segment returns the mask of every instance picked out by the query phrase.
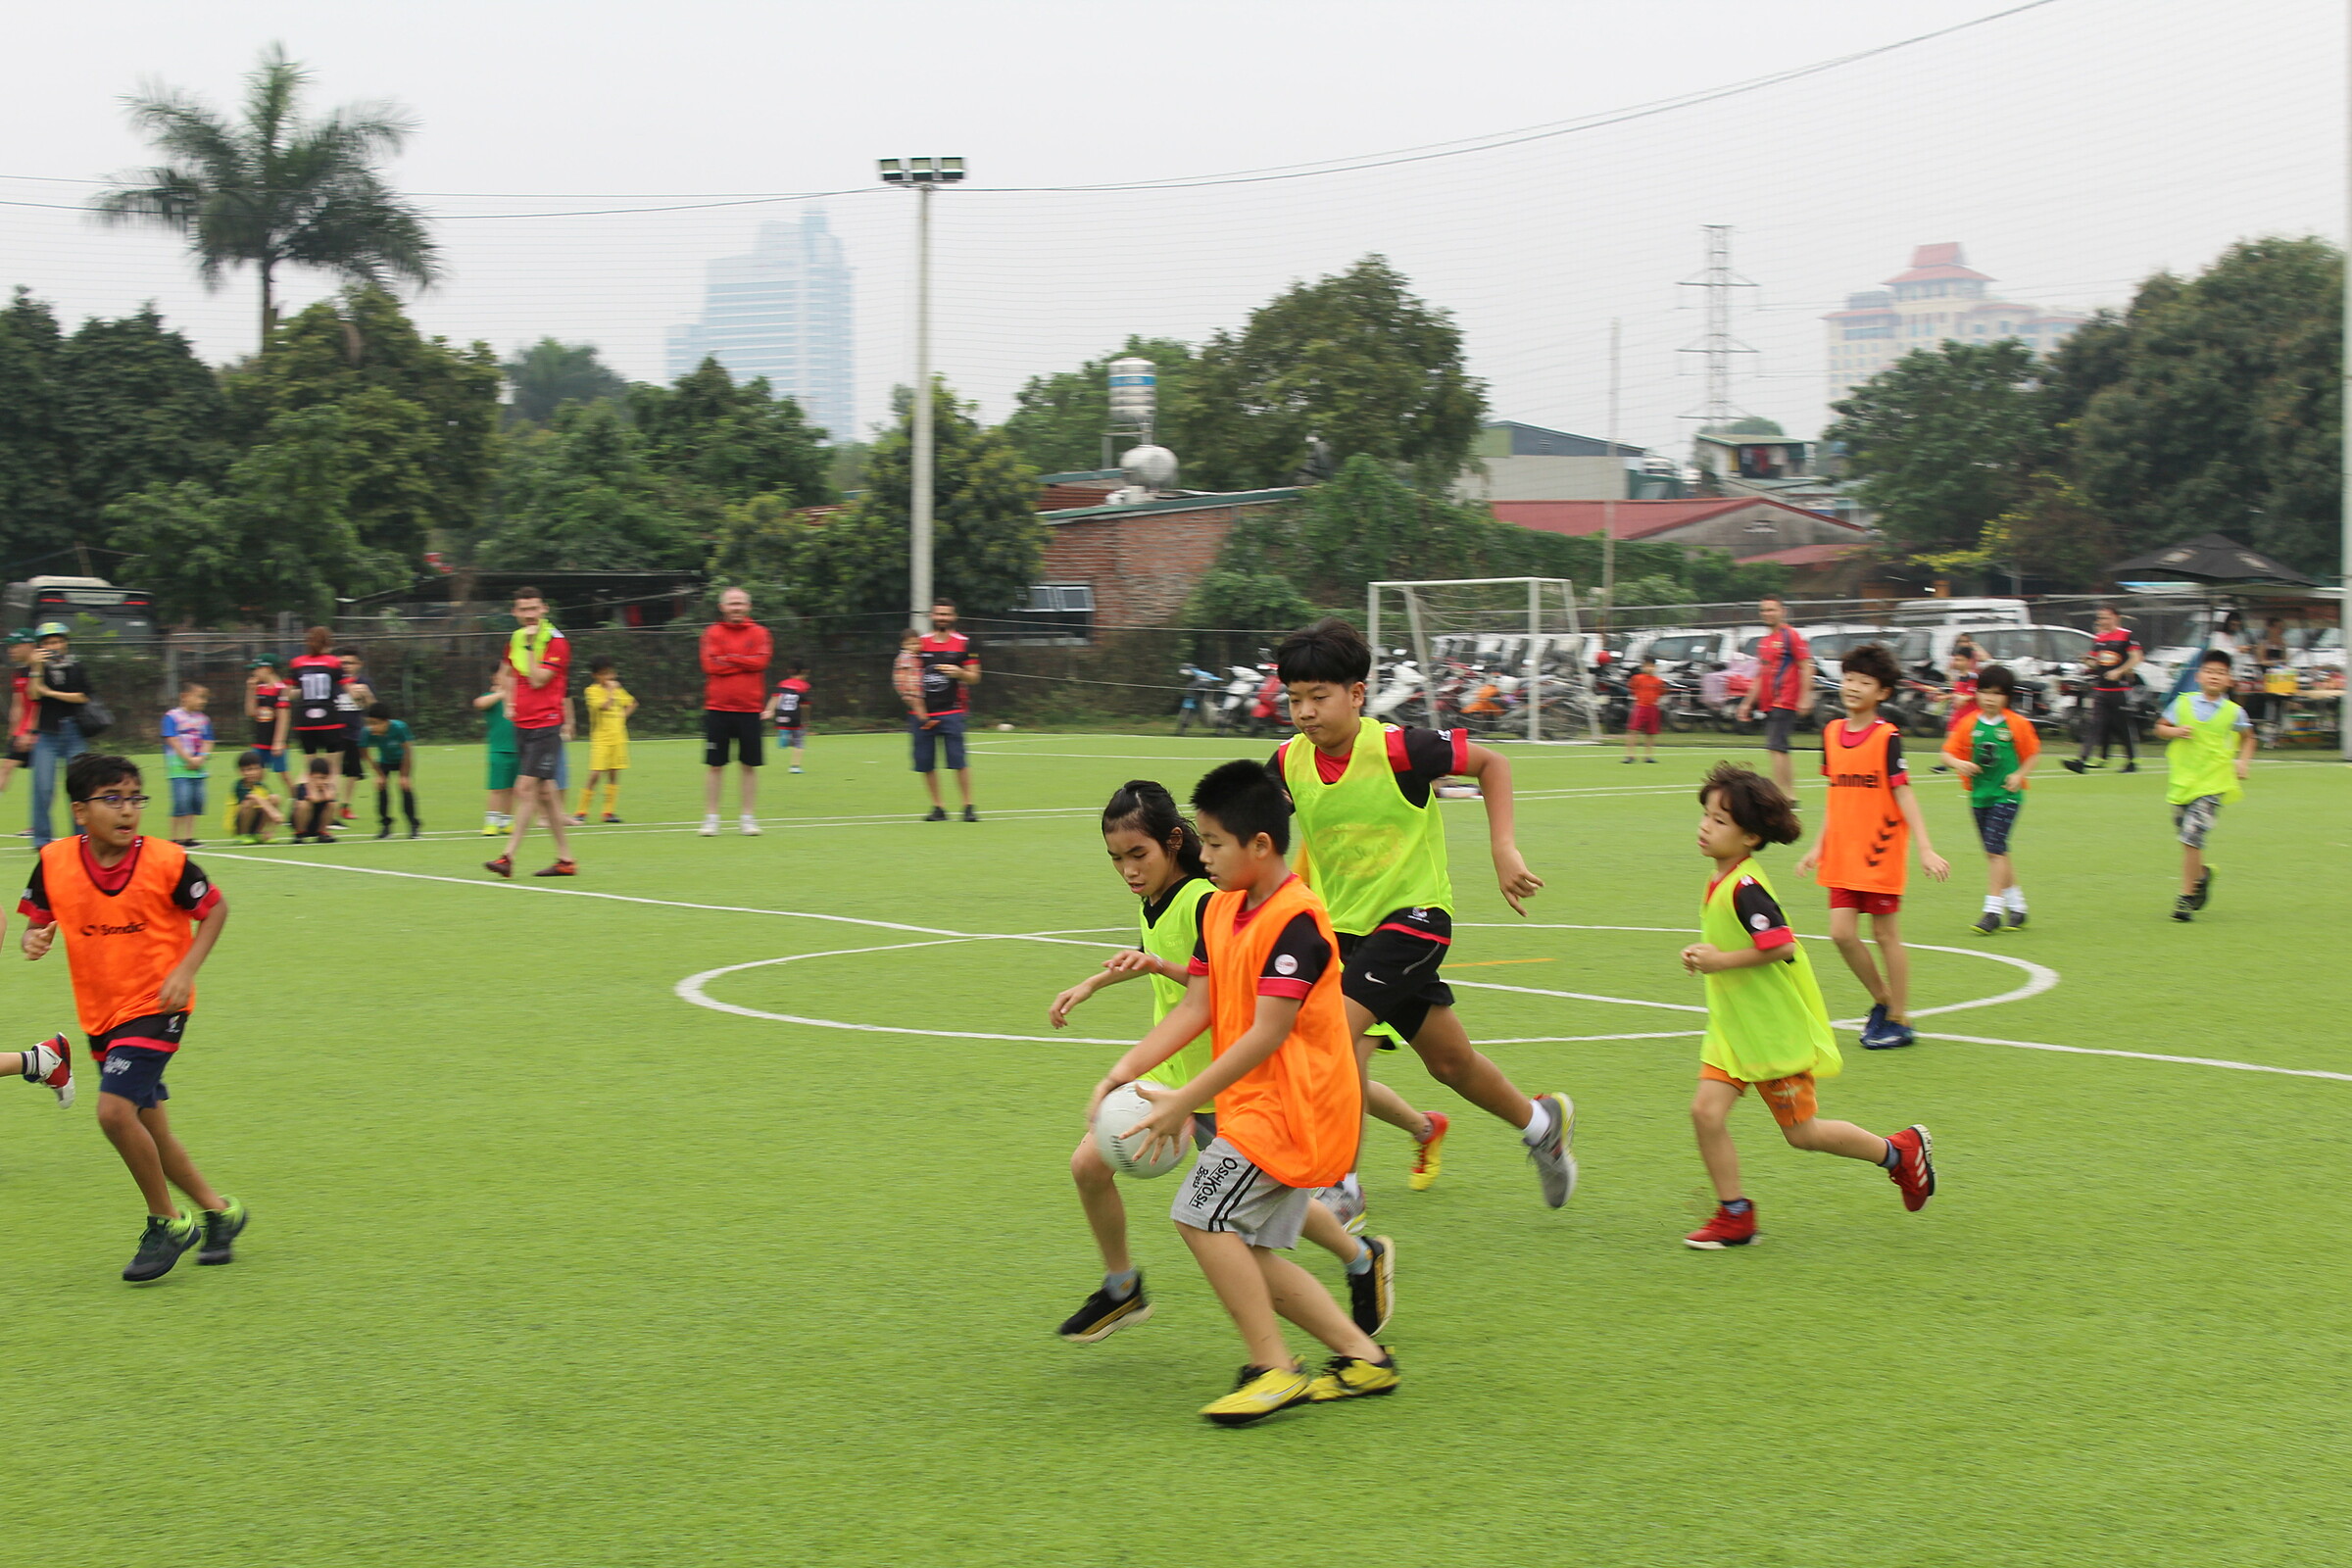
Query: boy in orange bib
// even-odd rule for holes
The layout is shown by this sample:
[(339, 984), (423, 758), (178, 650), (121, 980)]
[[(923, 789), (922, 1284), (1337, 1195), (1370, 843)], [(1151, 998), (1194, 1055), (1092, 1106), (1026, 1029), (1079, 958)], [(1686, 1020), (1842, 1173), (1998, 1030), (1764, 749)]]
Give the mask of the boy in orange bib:
[[(1845, 714), (1823, 729), (1823, 773), (1829, 785), (1823, 827), (1796, 868), (1830, 889), (1831, 934), (1845, 963), (1870, 994), (1874, 1004), (1859, 1037), (1866, 1050), (1910, 1046), (1917, 1038), (1908, 1023), (1909, 961), (1900, 937), (1899, 916), (1910, 844), (1916, 842), (1922, 868), (1938, 882), (1948, 874), (1948, 864), (1934, 850), (1902, 758), (1898, 727), (1878, 716), (1879, 706), (1901, 684), (1901, 672), (1892, 655), (1880, 644), (1865, 644), (1842, 656), (1840, 692)], [(1868, 913), (1885, 967), (1883, 976), (1858, 929), (1861, 914)]]
[[(212, 1188), (172, 1132), (163, 1074), (175, 1055), (195, 1001), (195, 975), (225, 925), (226, 906), (218, 889), (179, 846), (138, 834), (144, 804), (139, 768), (122, 757), (84, 754), (68, 768), (67, 791), (78, 834), (53, 841), (40, 851), (19, 906), (29, 922), (22, 946), (28, 960), (43, 957), (63, 932), (79, 1020), (99, 1070), (97, 1122), (126, 1164), (147, 1202), (149, 1215), (137, 1253), (122, 1277), (140, 1284), (169, 1273), (182, 1253), (201, 1245), (200, 1264), (231, 1262), (231, 1245), (247, 1222), (245, 1206)], [(198, 1205), (202, 1219), (180, 1210), (170, 1194), (174, 1186)]]
[[(1182, 1182), (1171, 1216), (1248, 1346), (1249, 1357), (1232, 1392), (1202, 1409), (1218, 1425), (1247, 1425), (1294, 1404), (1392, 1393), (1398, 1384), (1394, 1358), (1362, 1332), (1314, 1277), (1278, 1252), (1295, 1245), (1316, 1190), (1341, 1180), (1352, 1162), (1363, 1113), (1360, 1080), (1344, 1002), (1337, 941), (1321, 903), (1288, 867), (1290, 804), (1262, 766), (1236, 760), (1202, 778), (1193, 797), (1205, 868), (1219, 891), (1204, 902), (1185, 999), (1107, 1073), (1089, 1105), (1089, 1122), (1109, 1087), (1137, 1080), (1206, 1029), (1214, 1052), (1211, 1065), (1181, 1088), (1137, 1085), (1155, 1109), (1122, 1136), (1148, 1132), (1144, 1155), (1182, 1137), (1195, 1107), (1214, 1101), (1218, 1132)], [(1312, 1376), (1292, 1356), (1278, 1319), (1302, 1328), (1336, 1353), (1323, 1373)]]

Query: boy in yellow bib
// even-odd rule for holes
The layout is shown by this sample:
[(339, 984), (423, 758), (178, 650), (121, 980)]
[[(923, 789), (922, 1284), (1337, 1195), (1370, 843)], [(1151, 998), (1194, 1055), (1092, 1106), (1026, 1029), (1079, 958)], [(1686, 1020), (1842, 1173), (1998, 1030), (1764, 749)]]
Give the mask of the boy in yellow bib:
[(579, 797), (574, 821), (585, 823), (591, 819), (591, 801), (601, 777), (606, 790), (602, 820), (612, 825), (620, 823), (616, 810), (622, 773), (629, 767), (629, 741), (627, 722), (638, 703), (621, 685), (613, 662), (600, 659), (591, 667), (591, 678), (581, 697), (589, 717), (590, 772)]
[(1810, 963), (1754, 857), (1766, 844), (1791, 844), (1801, 835), (1792, 802), (1774, 783), (1738, 764), (1717, 763), (1701, 785), (1697, 850), (1716, 863), (1702, 903), (1700, 940), (1680, 954), (1687, 972), (1704, 976), (1708, 1020), (1691, 1112), (1698, 1147), (1720, 1203), (1713, 1219), (1684, 1240), (1693, 1250), (1714, 1250), (1746, 1245), (1758, 1235), (1755, 1206), (1743, 1194), (1735, 1145), (1728, 1130), (1729, 1110), (1752, 1086), (1792, 1147), (1872, 1162), (1886, 1170), (1910, 1211), (1921, 1209), (1936, 1190), (1931, 1137), (1925, 1126), (1914, 1125), (1888, 1138), (1818, 1115), (1815, 1080), (1838, 1074), (1842, 1063)]
[(2208, 903), (2214, 871), (2203, 860), (2203, 846), (2222, 805), (2241, 799), (2257, 738), (2244, 710), (2228, 695), (2234, 681), (2230, 654), (2216, 648), (2204, 654), (2197, 672), (2198, 692), (2183, 692), (2169, 702), (2154, 727), (2158, 737), (2168, 741), (2168, 799), (2183, 854), (2181, 884), (2171, 917), (2186, 923)]

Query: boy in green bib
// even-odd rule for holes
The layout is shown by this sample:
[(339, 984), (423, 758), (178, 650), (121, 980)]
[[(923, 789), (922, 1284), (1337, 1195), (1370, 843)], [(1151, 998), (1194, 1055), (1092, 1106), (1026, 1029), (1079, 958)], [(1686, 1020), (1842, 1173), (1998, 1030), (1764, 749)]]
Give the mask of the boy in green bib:
[[(1467, 733), (1385, 725), (1362, 714), (1372, 652), (1354, 626), (1329, 617), (1284, 639), (1275, 656), (1298, 733), (1278, 749), (1269, 769), (1292, 800), (1299, 845), (1296, 868), (1328, 908), (1344, 963), (1343, 993), (1360, 1067), (1368, 1064), (1381, 1024), (1410, 1045), (1436, 1079), (1516, 1130), (1536, 1166), (1545, 1205), (1562, 1206), (1576, 1186), (1573, 1102), (1562, 1093), (1529, 1098), (1472, 1045), (1453, 1008), (1453, 994), (1439, 973), (1450, 951), (1453, 902), (1436, 784), (1448, 775), (1477, 778), (1487, 816), (1491, 852), (1501, 895), (1517, 913), (1542, 886), (1516, 848), (1509, 763), (1492, 749), (1469, 744)], [(1406, 1130), (1419, 1146), (1413, 1187), (1426, 1187), (1446, 1125), (1443, 1117), (1396, 1110), (1368, 1095), (1367, 1109)]]
[[(1163, 785), (1140, 778), (1120, 786), (1102, 810), (1102, 833), (1112, 865), (1140, 903), (1139, 945), (1105, 959), (1100, 971), (1057, 995), (1048, 1012), (1053, 1028), (1065, 1028), (1072, 1009), (1104, 987), (1147, 976), (1152, 995), (1153, 1022), (1164, 1019), (1186, 998), (1194, 954), (1200, 939), (1200, 906), (1216, 889), (1205, 873), (1199, 837)], [(1152, 1316), (1152, 1304), (1130, 1251), (1124, 1205), (1110, 1168), (1103, 1160), (1089, 1127), (1070, 1157), (1072, 1179), (1104, 1264), (1103, 1283), (1057, 1331), (1071, 1343), (1093, 1344)], [(1352, 1319), (1367, 1336), (1386, 1326), (1393, 1304), (1395, 1251), (1387, 1238), (1358, 1239), (1326, 1202), (1311, 1202), (1300, 1235), (1333, 1252), (1347, 1270)], [(1214, 1055), (1205, 1031), (1143, 1076), (1142, 1081), (1172, 1089), (1190, 1082), (1210, 1066)], [(1217, 1133), (1213, 1104), (1196, 1111), (1192, 1132), (1197, 1149), (1205, 1149)], [(1119, 1085), (1107, 1080), (1097, 1086), (1096, 1099)]]
[(2173, 920), (2187, 923), (2208, 902), (2214, 873), (2202, 858), (2205, 841), (2223, 805), (2240, 799), (2257, 740), (2249, 716), (2229, 695), (2234, 680), (2231, 655), (2216, 648), (2205, 653), (2198, 668), (2196, 693), (2183, 692), (2169, 702), (2154, 727), (2158, 737), (2168, 741), (2168, 797), (2183, 856), (2180, 891), (2173, 910)]
[(1915, 1125), (1886, 1139), (1851, 1123), (1818, 1117), (1815, 1080), (1838, 1074), (1842, 1063), (1813, 970), (1754, 855), (1767, 844), (1793, 844), (1801, 834), (1793, 804), (1778, 786), (1749, 769), (1728, 762), (1711, 768), (1697, 795), (1703, 808), (1696, 847), (1716, 867), (1702, 899), (1700, 940), (1680, 954), (1687, 972), (1704, 976), (1708, 1021), (1691, 1113), (1699, 1151), (1720, 1202), (1713, 1219), (1684, 1242), (1696, 1250), (1748, 1245), (1757, 1235), (1756, 1207), (1744, 1195), (1727, 1114), (1748, 1089), (1756, 1090), (1792, 1147), (1868, 1161), (1886, 1170), (1910, 1211), (1921, 1209), (1936, 1191), (1932, 1139), (1926, 1126)]

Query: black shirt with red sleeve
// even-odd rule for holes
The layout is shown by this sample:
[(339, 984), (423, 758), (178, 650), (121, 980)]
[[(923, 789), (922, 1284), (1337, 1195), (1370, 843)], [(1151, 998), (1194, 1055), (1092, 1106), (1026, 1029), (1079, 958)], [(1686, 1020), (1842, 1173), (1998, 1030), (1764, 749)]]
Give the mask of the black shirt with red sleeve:
[(2119, 626), (2114, 629), (2094, 635), (2090, 658), (2094, 672), (2094, 689), (2100, 691), (2122, 691), (2130, 689), (2130, 682), (2117, 673), (2132, 653), (2142, 649), (2128, 627)]
[(1777, 900), (1752, 876), (1742, 874), (1735, 888), (1734, 906), (1754, 947), (1769, 952), (1785, 949), (1791, 951), (1780, 955), (1782, 962), (1791, 960), (1796, 937)]
[[(1332, 945), (1322, 935), (1311, 913), (1295, 914), (1270, 947), (1256, 986), (1256, 995), (1303, 1000), (1335, 958)], [(1198, 939), (1188, 972), (1197, 978), (1210, 974), (1204, 934)], [(1236, 916), (1237, 931), (1254, 917), (1254, 911), (1245, 911)], [(1201, 919), (1208, 919), (1208, 906), (1205, 901), (1201, 906)]]
[[(198, 921), (207, 918), (221, 898), (207, 874), (191, 858), (185, 862), (172, 894), (173, 904)], [(113, 867), (103, 866), (94, 858), (85, 834), (78, 842), (84, 871), (102, 894), (118, 895), (127, 886), (137, 865), (143, 838)], [(35, 858), (18, 909), (35, 927), (55, 923), (45, 884), (43, 860)]]

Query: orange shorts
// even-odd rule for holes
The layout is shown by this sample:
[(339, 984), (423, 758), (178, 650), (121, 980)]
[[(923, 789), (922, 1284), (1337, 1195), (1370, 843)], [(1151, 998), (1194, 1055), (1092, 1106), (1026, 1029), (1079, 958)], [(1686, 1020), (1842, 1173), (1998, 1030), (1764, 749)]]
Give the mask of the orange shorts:
[(1737, 1079), (1711, 1064), (1701, 1063), (1699, 1080), (1727, 1083), (1743, 1096), (1751, 1087), (1756, 1090), (1780, 1126), (1790, 1127), (1815, 1117), (1818, 1110), (1813, 1073), (1806, 1073), (1750, 1083)]

